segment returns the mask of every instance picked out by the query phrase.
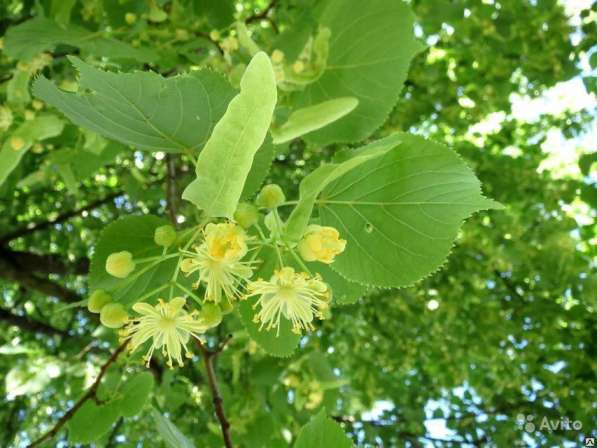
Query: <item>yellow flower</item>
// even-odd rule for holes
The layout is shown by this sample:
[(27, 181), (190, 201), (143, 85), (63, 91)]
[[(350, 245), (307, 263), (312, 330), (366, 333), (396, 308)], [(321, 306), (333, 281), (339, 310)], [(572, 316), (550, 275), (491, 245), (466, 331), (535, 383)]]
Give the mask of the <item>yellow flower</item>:
[(344, 251), (346, 245), (346, 241), (339, 238), (339, 232), (333, 227), (314, 225), (310, 225), (298, 245), (298, 249), (301, 256), (305, 261), (319, 261), (328, 264), (332, 263), (336, 255)]
[(129, 350), (133, 352), (151, 338), (151, 344), (144, 358), (147, 367), (155, 349), (161, 349), (163, 356), (167, 358), (167, 365), (172, 369), (174, 361), (178, 362), (179, 366), (183, 366), (182, 349), (184, 349), (185, 357), (191, 358), (192, 354), (187, 347), (191, 335), (198, 340), (200, 334), (204, 333), (209, 327), (203, 321), (196, 319), (195, 312), (189, 313), (183, 309), (186, 301), (183, 297), (177, 297), (167, 303), (160, 299), (157, 305), (153, 306), (147, 303), (140, 302), (133, 305), (133, 310), (142, 315), (132, 320), (130, 324), (120, 333), (123, 340), (130, 340)]
[(222, 301), (222, 296), (227, 297), (230, 301), (241, 298), (241, 283), (248, 280), (252, 275), (252, 267), (253, 262), (248, 262), (232, 259), (227, 259), (226, 257), (216, 258), (211, 255), (206, 242), (199, 246), (195, 246), (195, 252), (183, 251), (184, 254), (190, 257), (183, 260), (179, 269), (188, 276), (197, 271), (199, 272), (199, 279), (193, 286), (197, 289), (202, 282), (206, 287), (205, 299), (218, 303)]
[(216, 224), (210, 223), (205, 228), (204, 232), (205, 238), (205, 242), (209, 256), (216, 260), (236, 261), (245, 256), (248, 250), (247, 245), (247, 235), (241, 227), (232, 223), (222, 223)]
[(305, 273), (296, 273), (292, 267), (285, 267), (275, 272), (269, 281), (258, 280), (249, 284), (247, 297), (260, 296), (254, 307), (261, 306), (260, 310), (255, 316), (255, 322), (261, 322), (260, 330), (264, 325), (267, 330), (276, 327), (279, 335), (280, 319), (282, 315), (291, 322), (295, 333), (299, 333), (303, 330), (313, 330), (312, 320), (315, 316), (323, 320), (323, 311), (328, 308), (331, 297), (331, 293), (328, 287), (319, 276), (311, 278)]

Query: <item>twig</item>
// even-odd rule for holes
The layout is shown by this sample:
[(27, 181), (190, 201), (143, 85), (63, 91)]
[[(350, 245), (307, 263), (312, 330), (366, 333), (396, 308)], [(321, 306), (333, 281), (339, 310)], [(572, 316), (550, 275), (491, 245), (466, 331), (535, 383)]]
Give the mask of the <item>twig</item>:
[(0, 320), (12, 325), (19, 327), (22, 330), (44, 334), (50, 336), (56, 335), (61, 336), (68, 336), (68, 332), (65, 330), (59, 329), (42, 322), (31, 319), (25, 316), (16, 315), (4, 309), (0, 308)]
[(52, 439), (60, 430), (74, 415), (83, 405), (88, 399), (97, 399), (97, 391), (102, 379), (111, 365), (116, 361), (119, 356), (125, 349), (128, 343), (128, 340), (121, 344), (118, 348), (110, 357), (101, 368), (97, 378), (85, 394), (76, 402), (74, 406), (65, 413), (63, 417), (59, 419), (55, 426), (39, 438), (30, 444), (27, 448), (33, 448), (39, 446), (46, 441)]
[(71, 218), (110, 202), (117, 197), (123, 195), (124, 193), (120, 191), (109, 194), (110, 195), (92, 202), (83, 207), (63, 213), (53, 220), (49, 220), (27, 225), (21, 228), (0, 237), (0, 246), (4, 245), (10, 241), (14, 240), (14, 239), (28, 235), (37, 231), (49, 228), (56, 224), (69, 220)]
[(248, 17), (245, 21), (246, 23), (250, 23), (261, 20), (267, 20), (267, 16), (271, 10), (276, 6), (277, 0), (271, 0), (267, 7), (262, 11), (259, 13), (254, 14)]
[(223, 437), (226, 448), (233, 448), (230, 432), (230, 424), (225, 415), (223, 407), (223, 402), (213, 364), (213, 360), (224, 348), (231, 337), (230, 335), (226, 340), (221, 343), (216, 350), (212, 351), (207, 348), (201, 341), (197, 340), (197, 344), (202, 354), (202, 355), (207, 373), (209, 386), (212, 394), (215, 411), (220, 424)]
[(178, 197), (176, 179), (177, 175), (176, 170), (176, 158), (171, 154), (167, 154), (166, 157), (167, 172), (166, 181), (166, 206), (172, 223), (176, 228), (177, 224), (177, 201)]

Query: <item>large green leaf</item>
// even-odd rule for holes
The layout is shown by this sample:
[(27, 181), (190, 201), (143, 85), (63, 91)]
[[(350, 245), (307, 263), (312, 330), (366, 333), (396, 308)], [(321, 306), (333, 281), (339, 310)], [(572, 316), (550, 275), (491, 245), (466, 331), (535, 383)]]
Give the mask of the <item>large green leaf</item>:
[(368, 0), (365, 11), (360, 0), (329, 0), (320, 17), (320, 25), (330, 29), (329, 55), (325, 71), (321, 77), (297, 94), (298, 103), (305, 106), (316, 104), (329, 99), (348, 96), (356, 97), (359, 101), (358, 107), (345, 117), (307, 136), (308, 140), (321, 145), (336, 142), (353, 142), (363, 140), (382, 124), (396, 103), (412, 58), (424, 47), (415, 40), (413, 31), (414, 17), (408, 5), (399, 0)]
[(479, 181), (458, 155), (443, 145), (412, 135), (398, 134), (402, 143), (381, 156), (366, 162), (326, 186), (318, 202), (321, 224), (336, 227), (347, 242), (346, 251), (336, 258), (332, 268), (351, 280), (379, 286), (398, 287), (410, 285), (438, 269), (448, 254), (463, 220), (475, 211), (499, 207), (497, 203), (482, 196)]
[(322, 409), (319, 413), (310, 420), (301, 430), (294, 445), (294, 448), (312, 448), (316, 447), (343, 448), (351, 448), (353, 445), (351, 441), (345, 434), (341, 427), (335, 422), (325, 415), (325, 409)]
[[(106, 272), (105, 265), (107, 257), (113, 252), (127, 251), (131, 253), (135, 259), (157, 256), (162, 253), (162, 248), (154, 243), (154, 231), (158, 227), (169, 223), (165, 220), (151, 215), (143, 216), (128, 216), (115, 221), (106, 227), (102, 233), (91, 260), (89, 279), (90, 290), (103, 289), (111, 293), (115, 301), (122, 303), (126, 306), (130, 306), (146, 293), (159, 287), (167, 284), (170, 280), (176, 266), (176, 258), (169, 259), (152, 268), (144, 270), (150, 263), (137, 264), (136, 269), (126, 279), (120, 279), (112, 276)], [(159, 293), (143, 301), (156, 302)], [(140, 276), (136, 274), (145, 271)]]
[(33, 87), (34, 94), (60, 110), (76, 124), (110, 138), (143, 150), (175, 152), (196, 151), (206, 142), (215, 124), (223, 114), (233, 93), (232, 88), (222, 77), (206, 69), (197, 73), (165, 79), (159, 75), (151, 72), (120, 74), (101, 71), (73, 57), (71, 61), (80, 73), (80, 85), (82, 89), (78, 94), (63, 92), (43, 76), (38, 78)]
[[(23, 123), (6, 139), (0, 151), (0, 186), (5, 180), (18, 164), (24, 155), (35, 142), (60, 135), (64, 126), (64, 122), (54, 115), (41, 115), (31, 120)], [(17, 150), (13, 149), (12, 144), (15, 140), (13, 139), (22, 139), (22, 146)]]
[(106, 404), (98, 405), (92, 400), (88, 400), (82, 406), (67, 423), (69, 431), (69, 440), (74, 443), (89, 443), (95, 441), (104, 434), (107, 433), (120, 416), (119, 408), (117, 402), (110, 402)]
[(39, 16), (13, 27), (9, 28), (5, 38), (5, 53), (11, 57), (21, 60), (29, 60), (44, 51), (53, 50), (58, 44), (67, 44), (82, 49), (98, 56), (105, 56), (115, 59), (135, 59), (141, 62), (152, 62), (156, 60), (158, 54), (148, 48), (136, 48), (121, 41), (72, 25), (64, 28), (53, 20)]
[(358, 100), (353, 97), (343, 97), (330, 100), (311, 106), (294, 111), (285, 123), (278, 128), (272, 130), (273, 140), (274, 144), (282, 144), (308, 133), (324, 127), (348, 114), (356, 108), (358, 104)]
[(168, 448), (194, 448), (194, 445), (189, 440), (171, 421), (153, 408), (152, 413), (157, 430)]
[(265, 141), (256, 153), (244, 186), (241, 196), (242, 199), (248, 199), (256, 193), (262, 184), (270, 170), (272, 162), (274, 158), (274, 147), (270, 137), (267, 137)]
[(275, 76), (268, 56), (261, 52), (255, 55), (247, 67), (240, 84), (240, 93), (231, 101), (225, 114), (215, 127), (212, 134), (198, 158), (196, 169), (197, 178), (183, 191), (183, 198), (192, 202), (212, 217), (232, 217), (242, 193), (243, 187), (252, 165), (255, 154), (264, 141), (271, 122), (277, 97)]
[(153, 375), (149, 372), (141, 372), (126, 381), (126, 382), (122, 388), (122, 397), (119, 401), (119, 410), (122, 416), (127, 417), (132, 417), (139, 413), (147, 401), (154, 386), (154, 380)]
[(290, 240), (297, 241), (301, 238), (306, 228), (311, 217), (316, 200), (320, 193), (327, 185), (368, 160), (378, 157), (394, 145), (393, 141), (382, 140), (381, 143), (367, 146), (361, 151), (357, 152), (351, 157), (347, 157), (338, 163), (324, 164), (317, 168), (302, 180), (299, 189), (299, 199), (298, 203), (293, 210), (286, 224), (286, 235)]

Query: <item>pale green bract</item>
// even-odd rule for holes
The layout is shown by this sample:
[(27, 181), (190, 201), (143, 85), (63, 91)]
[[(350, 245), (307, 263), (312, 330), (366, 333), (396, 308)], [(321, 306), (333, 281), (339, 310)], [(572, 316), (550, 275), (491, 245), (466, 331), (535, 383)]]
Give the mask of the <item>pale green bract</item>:
[(336, 227), (347, 242), (346, 249), (330, 267), (349, 279), (364, 284), (386, 287), (401, 287), (410, 285), (437, 270), (445, 260), (456, 237), (462, 221), (476, 211), (484, 209), (501, 208), (500, 204), (482, 196), (479, 181), (458, 155), (443, 145), (412, 135), (398, 133), (398, 138), (392, 137), (385, 141), (394, 141), (394, 147), (380, 156), (364, 163), (332, 182), (328, 182), (317, 202), (322, 225)]
[(168, 448), (194, 448), (194, 446), (184, 434), (167, 418), (160, 413), (156, 409), (152, 409), (152, 415), (158, 432)]
[[(64, 122), (54, 115), (41, 115), (31, 120), (23, 123), (6, 139), (0, 151), (0, 186), (5, 180), (18, 164), (23, 156), (36, 141), (39, 141), (60, 135), (64, 126)], [(14, 150), (11, 146), (11, 142), (12, 138), (20, 138), (23, 142), (23, 146), (18, 150)]]
[(196, 166), (197, 178), (183, 191), (183, 197), (205, 211), (209, 217), (232, 217), (242, 193), (243, 187), (252, 165), (255, 154), (264, 141), (271, 122), (277, 98), (276, 83), (272, 65), (267, 55), (263, 52), (259, 52), (252, 58), (240, 82), (240, 92), (230, 103), (223, 117), (216, 125), (211, 136), (199, 156)]
[(122, 73), (110, 73), (99, 70), (72, 56), (71, 61), (80, 73), (80, 92), (75, 94), (62, 91), (44, 77), (38, 78), (32, 87), (35, 95), (61, 111), (74, 123), (109, 138), (143, 150), (173, 152), (196, 152), (205, 144), (215, 124), (223, 114), (234, 92), (230, 85), (219, 75), (206, 69), (197, 73), (165, 79), (159, 75), (150, 72)]
[(330, 100), (308, 107), (299, 109), (293, 112), (285, 123), (279, 127), (272, 129), (272, 135), (274, 144), (280, 144), (285, 143), (303, 135), (321, 128), (347, 115), (357, 107), (359, 100), (353, 97), (343, 97)]
[(423, 45), (416, 40), (413, 32), (414, 16), (407, 4), (397, 0), (369, 0), (364, 13), (360, 0), (331, 0), (325, 4), (319, 20), (319, 25), (330, 29), (329, 54), (324, 72), (321, 77), (296, 94), (297, 106), (308, 106), (333, 98), (353, 96), (359, 100), (359, 105), (352, 113), (330, 125), (308, 135), (307, 140), (320, 145), (333, 143), (362, 141), (383, 123), (396, 103), (407, 74), (410, 63), (415, 54), (423, 49)]

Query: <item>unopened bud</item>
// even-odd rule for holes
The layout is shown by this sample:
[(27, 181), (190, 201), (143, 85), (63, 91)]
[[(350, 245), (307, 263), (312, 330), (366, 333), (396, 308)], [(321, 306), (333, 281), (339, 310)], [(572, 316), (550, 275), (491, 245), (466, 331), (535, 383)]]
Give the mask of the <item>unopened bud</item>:
[(91, 295), (88, 300), (87, 307), (90, 312), (95, 313), (99, 313), (104, 306), (112, 301), (112, 297), (105, 290), (99, 289), (94, 291)]
[(305, 67), (303, 62), (301, 61), (297, 61), (293, 64), (292, 68), (295, 73), (299, 74), (304, 71), (304, 69)]
[(101, 310), (100, 315), (100, 322), (106, 327), (115, 329), (120, 328), (128, 321), (128, 315), (122, 304), (118, 303), (110, 303), (104, 305)]
[(236, 212), (234, 214), (234, 220), (243, 228), (247, 229), (257, 223), (259, 219), (259, 213), (256, 207), (250, 204), (246, 203), (240, 203), (237, 208)]
[(176, 230), (170, 225), (165, 225), (156, 228), (154, 232), (154, 242), (159, 246), (168, 247), (175, 243), (177, 237)]
[(222, 320), (222, 312), (219, 306), (211, 303), (207, 303), (203, 305), (199, 314), (200, 319), (209, 327), (214, 327), (220, 324)]
[(123, 279), (127, 277), (135, 268), (135, 263), (130, 252), (126, 251), (121, 252), (113, 253), (109, 255), (106, 261), (106, 271), (111, 275), (115, 277)]
[(278, 64), (282, 62), (284, 58), (284, 53), (281, 51), (277, 49), (272, 52), (271, 57), (272, 62)]
[(275, 208), (282, 204), (285, 200), (285, 196), (282, 190), (279, 185), (275, 184), (270, 184), (263, 187), (258, 196), (256, 200), (256, 203), (259, 207), (270, 208), (270, 209)]
[(132, 13), (133, 12), (129, 12), (125, 14), (125, 22), (130, 25), (134, 24), (136, 22), (137, 18), (136, 14)]
[(22, 149), (25, 145), (25, 142), (23, 138), (17, 136), (13, 136), (10, 140), (10, 145), (13, 150), (18, 151)]

